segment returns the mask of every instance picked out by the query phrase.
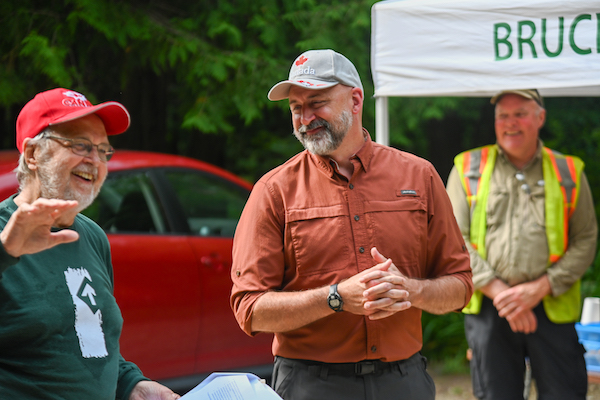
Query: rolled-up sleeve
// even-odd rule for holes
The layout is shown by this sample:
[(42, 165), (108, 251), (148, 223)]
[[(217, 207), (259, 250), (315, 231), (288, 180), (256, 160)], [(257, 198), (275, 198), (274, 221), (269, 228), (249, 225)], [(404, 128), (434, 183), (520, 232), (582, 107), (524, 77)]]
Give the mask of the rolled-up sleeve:
[(253, 189), (243, 211), (235, 233), (233, 247), (233, 262), (231, 272), (231, 277), (233, 283), (230, 304), (241, 329), (249, 335), (255, 335), (251, 330), (252, 314), (254, 306), (259, 297), (268, 291), (280, 289), (284, 276), (283, 228), (284, 222), (282, 200), (274, 195), (272, 190), (263, 181), (259, 181)]
[(464, 306), (469, 302), (473, 292), (472, 273), (467, 249), (463, 237), (455, 219), (451, 203), (442, 182), (437, 173), (432, 173), (432, 185), (429, 208), (430, 212), (428, 231), (428, 270), (432, 271), (430, 277), (450, 275), (458, 279), (464, 284), (466, 292)]

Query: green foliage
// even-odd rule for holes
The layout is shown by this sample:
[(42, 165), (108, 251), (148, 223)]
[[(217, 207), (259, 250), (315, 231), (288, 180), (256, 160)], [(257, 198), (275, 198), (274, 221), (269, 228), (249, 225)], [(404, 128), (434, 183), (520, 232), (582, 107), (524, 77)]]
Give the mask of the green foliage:
[[(181, 143), (193, 143), (197, 134), (216, 134), (224, 137), (226, 143), (236, 142), (240, 136), (271, 134), (280, 139), (287, 133), (289, 122), (279, 104), (267, 101), (266, 93), (273, 84), (286, 78), (292, 60), (302, 51), (312, 48), (333, 48), (345, 54), (356, 63), (369, 94), (373, 92), (369, 77), (370, 8), (374, 1), (311, 1), (267, 0), (259, 2), (202, 0), (197, 2), (156, 0), (152, 1), (82, 0), (57, 1), (9, 0), (0, 5), (1, 17), (5, 32), (0, 41), (2, 60), (0, 69), (0, 106), (21, 105), (39, 91), (60, 85), (84, 92), (92, 100), (118, 99), (131, 109), (134, 120), (150, 120), (140, 125), (170, 128), (160, 139), (133, 124), (129, 135), (138, 135), (153, 150), (181, 149)], [(226, 168), (243, 173), (253, 152), (263, 150), (258, 142), (255, 147), (245, 149), (240, 155), (221, 148)], [(118, 137), (115, 144), (125, 147), (139, 147), (140, 140)], [(153, 96), (164, 99), (167, 111), (156, 116)], [(277, 117), (276, 131), (265, 129), (265, 114)], [(183, 148), (185, 155), (197, 156), (203, 152), (192, 148)], [(366, 121), (373, 121), (372, 107), (366, 107)], [(144, 90), (156, 91), (154, 95), (137, 94)], [(256, 180), (256, 171), (249, 171), (246, 176)], [(298, 148), (293, 145), (287, 148), (288, 156)]]
[(443, 364), (445, 369), (443, 373), (458, 372), (464, 372), (468, 370), (468, 365), (466, 357), (466, 353), (468, 348), (464, 333), (464, 315), (456, 312), (443, 315), (434, 315), (424, 312), (422, 316), (423, 336), (423, 348), (422, 353), (431, 361), (437, 364)]
[(39, 36), (35, 31), (31, 31), (28, 36), (24, 38), (22, 42), (23, 46), (20, 52), (20, 55), (31, 60), (31, 64), (50, 79), (62, 86), (68, 87), (72, 85), (71, 71), (65, 70), (64, 65), (64, 61), (67, 54), (67, 49), (65, 48), (50, 46), (48, 38), (43, 36)]

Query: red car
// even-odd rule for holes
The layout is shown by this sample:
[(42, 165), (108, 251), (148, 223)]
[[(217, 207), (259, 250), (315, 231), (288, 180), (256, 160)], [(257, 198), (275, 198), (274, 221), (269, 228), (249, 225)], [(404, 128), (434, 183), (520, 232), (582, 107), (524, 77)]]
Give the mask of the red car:
[[(233, 233), (252, 186), (240, 178), (213, 165), (181, 156), (135, 151), (117, 151), (108, 164), (109, 175), (97, 199), (84, 213), (98, 223), (106, 232), (111, 244), (115, 281), (115, 296), (123, 314), (124, 324), (121, 339), (121, 352), (125, 359), (135, 362), (149, 378), (160, 381), (173, 388), (192, 387), (210, 372), (227, 370), (253, 372), (262, 377), (270, 375), (273, 359), (271, 352), (272, 335), (260, 335), (251, 339), (240, 330), (229, 306), (231, 283), (229, 272), (231, 267)], [(18, 161), (18, 151), (0, 151), (0, 201), (17, 192), (18, 185), (13, 171)]]

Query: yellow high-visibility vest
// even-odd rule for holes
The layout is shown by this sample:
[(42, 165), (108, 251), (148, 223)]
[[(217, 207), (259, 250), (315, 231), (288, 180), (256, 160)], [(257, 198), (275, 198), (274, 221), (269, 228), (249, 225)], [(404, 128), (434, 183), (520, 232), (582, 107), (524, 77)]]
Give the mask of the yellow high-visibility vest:
[[(580, 187), (580, 176), (585, 164), (576, 156), (567, 156), (543, 146), (542, 163), (544, 181), (546, 234), (550, 253), (548, 266), (558, 261), (568, 248), (568, 224), (577, 204)], [(486, 210), (491, 178), (497, 155), (497, 146), (488, 145), (461, 153), (455, 157), (455, 164), (465, 191), (471, 214), (470, 242), (482, 258), (486, 259), (485, 237), (487, 229)], [(579, 319), (581, 307), (580, 279), (568, 291), (557, 297), (548, 295), (543, 298), (544, 309), (549, 319), (555, 323), (575, 322)], [(479, 314), (481, 307), (483, 292), (476, 290), (469, 303), (462, 311), (468, 314)]]

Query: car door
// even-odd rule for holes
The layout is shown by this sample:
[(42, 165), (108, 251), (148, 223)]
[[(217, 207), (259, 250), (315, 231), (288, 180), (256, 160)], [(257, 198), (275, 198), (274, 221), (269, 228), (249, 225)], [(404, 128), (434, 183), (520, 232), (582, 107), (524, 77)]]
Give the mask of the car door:
[(152, 170), (134, 170), (130, 171), (110, 173), (96, 201), (84, 212), (97, 221), (107, 233), (111, 246), (115, 283), (115, 295), (124, 319), (121, 341), (121, 352), (125, 359), (135, 362), (147, 376), (153, 379), (162, 379), (193, 374), (195, 369), (201, 307), (200, 294), (202, 289), (196, 256), (185, 234), (173, 232), (172, 224), (167, 217), (168, 212), (157, 190)]
[(230, 307), (229, 300), (232, 285), (230, 275), (233, 237), (237, 223), (249, 194), (248, 190), (225, 179), (208, 173), (181, 169), (165, 171), (165, 176), (174, 189), (180, 203), (190, 230), (189, 242), (199, 263), (201, 304), (200, 333), (197, 356), (197, 373), (231, 369), (242, 370), (248, 367), (272, 363), (271, 349), (272, 335), (259, 335), (253, 338), (249, 337), (240, 329)]

